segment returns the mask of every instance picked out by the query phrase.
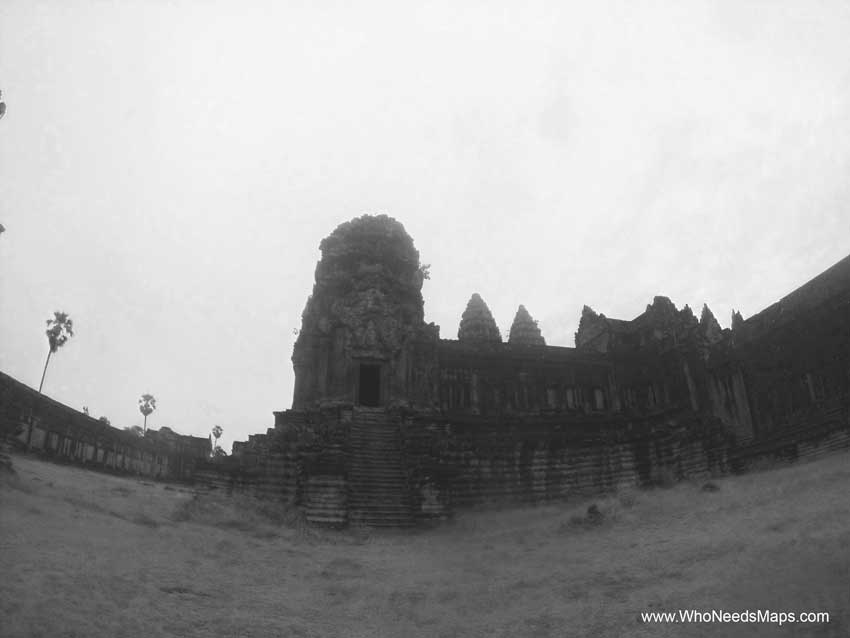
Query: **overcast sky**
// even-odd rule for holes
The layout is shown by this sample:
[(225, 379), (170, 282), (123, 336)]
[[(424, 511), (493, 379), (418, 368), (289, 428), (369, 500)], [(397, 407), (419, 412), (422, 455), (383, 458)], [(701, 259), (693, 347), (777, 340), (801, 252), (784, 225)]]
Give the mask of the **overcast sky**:
[(583, 304), (614, 318), (632, 319), (659, 293), (698, 311), (707, 302), (725, 328), (735, 307), (748, 318), (850, 253), (850, 6), (845, 2), (546, 2), (201, 2), (43, 2), (4, 0), (0, 5), (0, 86), (8, 110), (0, 126), (0, 327), (0, 370), (37, 388), (47, 350), (44, 321), (57, 309), (70, 313), (77, 333), (50, 362), (44, 392), (69, 405), (106, 416), (118, 427), (141, 423), (137, 398), (148, 391), (159, 401), (149, 424), (203, 436), (220, 423), (226, 445), (273, 426), (272, 411), (292, 406), (292, 337), (312, 284), (319, 242), (339, 224), (367, 212), (388, 214), (403, 222), (432, 273), (424, 288), (426, 320), (440, 324), (443, 338), (456, 338), (461, 313), (473, 291), (483, 295), (505, 337), (519, 303), (526, 305), (550, 345), (571, 345)]

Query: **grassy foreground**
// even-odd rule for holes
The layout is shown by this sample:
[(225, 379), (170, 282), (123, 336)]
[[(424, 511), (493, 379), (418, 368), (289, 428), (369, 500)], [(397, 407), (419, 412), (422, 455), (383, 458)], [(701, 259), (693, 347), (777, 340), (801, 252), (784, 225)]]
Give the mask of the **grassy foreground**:
[[(438, 528), (414, 532), (318, 531), (304, 527), (295, 515), (258, 502), (192, 493), (189, 489), (100, 474), (14, 456), (15, 476), (0, 476), (0, 633), (3, 637), (314, 636), (444, 636), (850, 636), (850, 455), (844, 452), (817, 462), (713, 481), (720, 490), (704, 492), (699, 484), (681, 484), (670, 489), (626, 492), (596, 500), (601, 516), (587, 517), (588, 500), (544, 506), (466, 512)], [(643, 624), (640, 611), (675, 611), (679, 609), (717, 610), (829, 611), (829, 624)]]

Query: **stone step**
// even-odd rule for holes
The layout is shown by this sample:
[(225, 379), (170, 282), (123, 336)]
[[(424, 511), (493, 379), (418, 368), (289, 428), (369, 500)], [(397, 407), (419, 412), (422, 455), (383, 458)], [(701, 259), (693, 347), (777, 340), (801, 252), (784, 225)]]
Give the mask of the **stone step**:
[(348, 504), (350, 509), (355, 510), (372, 510), (376, 511), (393, 510), (404, 510), (408, 509), (411, 503), (407, 500), (399, 498), (391, 500), (382, 498), (376, 499), (370, 501), (366, 499), (352, 499)]
[(380, 439), (371, 437), (358, 440), (352, 440), (349, 449), (348, 455), (350, 456), (351, 454), (360, 450), (368, 450), (374, 448), (379, 448), (386, 450), (400, 451), (401, 447), (400, 442), (394, 439)]
[(352, 481), (350, 485), (349, 494), (355, 495), (361, 493), (389, 493), (393, 494), (400, 493), (406, 493), (408, 490), (407, 485), (402, 481), (389, 481), (378, 479), (364, 479), (360, 480)]
[(350, 458), (359, 454), (379, 451), (384, 452), (391, 452), (396, 454), (400, 454), (400, 445), (396, 442), (381, 442), (372, 440), (368, 442), (358, 443), (352, 443), (352, 451), (347, 455)]
[(398, 451), (388, 450), (374, 450), (367, 453), (356, 454), (351, 456), (347, 459), (349, 467), (361, 467), (365, 468), (374, 467), (383, 467), (404, 468), (405, 465)]
[(384, 463), (378, 458), (368, 459), (359, 458), (357, 459), (352, 459), (349, 464), (349, 469), (368, 472), (375, 469), (384, 469), (396, 472), (404, 473), (404, 467), (400, 462)]
[(377, 509), (360, 506), (352, 506), (349, 510), (351, 513), (351, 518), (361, 518), (365, 517), (378, 518), (406, 518), (411, 516), (409, 508), (405, 507), (389, 508)]
[(348, 477), (349, 481), (358, 477), (371, 478), (384, 478), (388, 480), (392, 480), (398, 478), (406, 478), (407, 474), (401, 466), (380, 466), (373, 464), (367, 465), (351, 465)]
[(351, 426), (348, 430), (349, 435), (354, 436), (384, 436), (388, 437), (391, 436), (397, 438), (399, 434), (397, 428), (387, 428), (371, 426), (359, 428)]
[(352, 481), (349, 489), (349, 493), (355, 493), (376, 491), (406, 492), (408, 489), (404, 481), (391, 481), (381, 478), (366, 478)]
[[(406, 490), (390, 489), (363, 489), (359, 490), (353, 490), (347, 499), (352, 502), (360, 502), (364, 501), (373, 502), (379, 502), (383, 500), (391, 500), (395, 501), (404, 500), (410, 500), (410, 496)], [(332, 501), (335, 502), (343, 502), (341, 501)]]
[(394, 518), (385, 518), (381, 517), (375, 518), (369, 517), (365, 517), (359, 520), (364, 525), (368, 527), (391, 528), (398, 528), (411, 527), (415, 524), (412, 517)]
[(400, 452), (401, 446), (397, 440), (368, 438), (370, 439), (352, 440), (348, 453), (348, 457), (361, 451), (368, 451), (374, 449), (380, 449), (384, 451), (389, 450), (395, 452)]
[(323, 478), (320, 476), (311, 476), (307, 481), (307, 486), (324, 487), (345, 487), (345, 479), (341, 477)]
[(305, 513), (305, 517), (308, 523), (321, 526), (345, 527), (347, 523), (347, 516), (343, 515), (333, 516), (326, 516), (317, 514), (315, 515), (309, 515)]
[(400, 459), (401, 453), (397, 445), (393, 446), (388, 445), (384, 446), (374, 445), (376, 446), (361, 446), (355, 449), (349, 454), (347, 458), (356, 458), (360, 456), (365, 456), (374, 457), (379, 454), (383, 454), (385, 459), (391, 455)]
[(349, 489), (356, 487), (359, 488), (366, 488), (375, 486), (388, 487), (396, 487), (399, 489), (406, 489), (406, 477), (400, 476), (377, 475), (367, 476), (352, 476), (349, 482)]
[(348, 502), (350, 506), (367, 507), (378, 507), (382, 504), (386, 504), (394, 506), (409, 506), (413, 501), (407, 493), (379, 492), (369, 492), (365, 491), (360, 493), (354, 493), (349, 497)]
[(406, 499), (397, 498), (392, 500), (388, 500), (383, 498), (377, 498), (371, 501), (361, 499), (349, 501), (349, 510), (353, 512), (370, 513), (368, 512), (381, 513), (400, 513), (409, 514), (411, 503)]
[(344, 507), (348, 499), (347, 494), (339, 495), (333, 498), (316, 495), (305, 495), (302, 499), (302, 503), (309, 506), (324, 507)]
[(377, 489), (373, 490), (363, 489), (362, 490), (354, 491), (349, 495), (348, 500), (353, 503), (377, 503), (385, 501), (400, 502), (407, 502), (411, 500), (410, 496), (407, 491), (401, 492), (397, 490), (383, 490)]
[(348, 496), (348, 500), (361, 500), (365, 498), (374, 501), (379, 501), (384, 498), (390, 498), (395, 499), (403, 497), (408, 499), (409, 495), (406, 487), (392, 486), (370, 485), (363, 484), (354, 487), (361, 489), (352, 489)]
[(355, 450), (348, 456), (348, 460), (356, 460), (360, 458), (369, 460), (378, 459), (393, 461), (401, 461), (401, 452), (397, 448), (389, 447), (376, 447), (372, 448), (362, 448)]
[(353, 513), (358, 512), (374, 517), (411, 517), (411, 510), (410, 504), (399, 504), (395, 506), (388, 506), (380, 508), (376, 508), (363, 503), (352, 503), (347, 510)]
[(349, 522), (359, 522), (371, 527), (407, 527), (416, 524), (412, 512), (412, 498), (407, 486), (407, 471), (402, 454), (400, 430), (398, 422), (390, 419), (383, 409), (367, 410), (356, 409), (352, 415), (352, 421), (349, 427), (349, 449), (347, 457), (349, 465), (347, 506), (350, 514)]
[(396, 440), (400, 439), (397, 431), (370, 431), (364, 428), (363, 430), (357, 430), (353, 429), (349, 431), (350, 440), (367, 440), (365, 439)]
[(345, 514), (341, 514), (337, 516), (327, 516), (316, 514), (305, 513), (305, 517), (308, 522), (315, 525), (340, 526), (344, 526), (347, 522), (347, 518)]
[(403, 480), (407, 478), (407, 474), (399, 468), (380, 468), (374, 467), (364, 468), (352, 467), (349, 472), (349, 482), (360, 478), (369, 479), (383, 479), (387, 481)]
[(385, 462), (397, 464), (401, 464), (400, 453), (396, 450), (386, 449), (388, 450), (375, 450), (361, 451), (348, 457), (349, 462), (360, 461), (366, 463), (377, 463), (384, 464)]
[(395, 424), (388, 423), (364, 422), (351, 422), (348, 427), (349, 431), (368, 432), (392, 432), (399, 433), (399, 427)]
[(349, 477), (349, 484), (378, 483), (389, 485), (405, 485), (407, 477), (404, 473), (374, 472), (372, 473), (352, 473)]
[(374, 512), (364, 511), (359, 515), (355, 514), (353, 510), (349, 517), (350, 520), (358, 520), (367, 524), (395, 521), (403, 523), (413, 519), (412, 515), (407, 511), (387, 512)]

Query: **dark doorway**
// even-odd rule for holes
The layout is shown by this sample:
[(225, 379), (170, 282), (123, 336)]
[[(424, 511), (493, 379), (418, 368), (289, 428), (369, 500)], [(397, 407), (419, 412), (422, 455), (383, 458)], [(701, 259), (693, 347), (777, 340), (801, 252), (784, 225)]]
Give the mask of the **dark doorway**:
[(359, 383), (359, 404), (364, 406), (375, 407), (380, 405), (380, 365), (360, 364)]

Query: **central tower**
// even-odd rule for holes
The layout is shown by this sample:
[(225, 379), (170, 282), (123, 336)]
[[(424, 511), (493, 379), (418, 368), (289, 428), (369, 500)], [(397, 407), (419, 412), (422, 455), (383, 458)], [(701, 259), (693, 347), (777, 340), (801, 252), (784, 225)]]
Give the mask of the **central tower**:
[(293, 408), (300, 409), (321, 405), (404, 406), (429, 408), (433, 394), (438, 328), (424, 323), (424, 306), (421, 291), (424, 275), (413, 241), (399, 221), (385, 215), (365, 215), (341, 225), (320, 243), (321, 258), (316, 268), (314, 288), (302, 315), (302, 325), (292, 356), (295, 373)]

